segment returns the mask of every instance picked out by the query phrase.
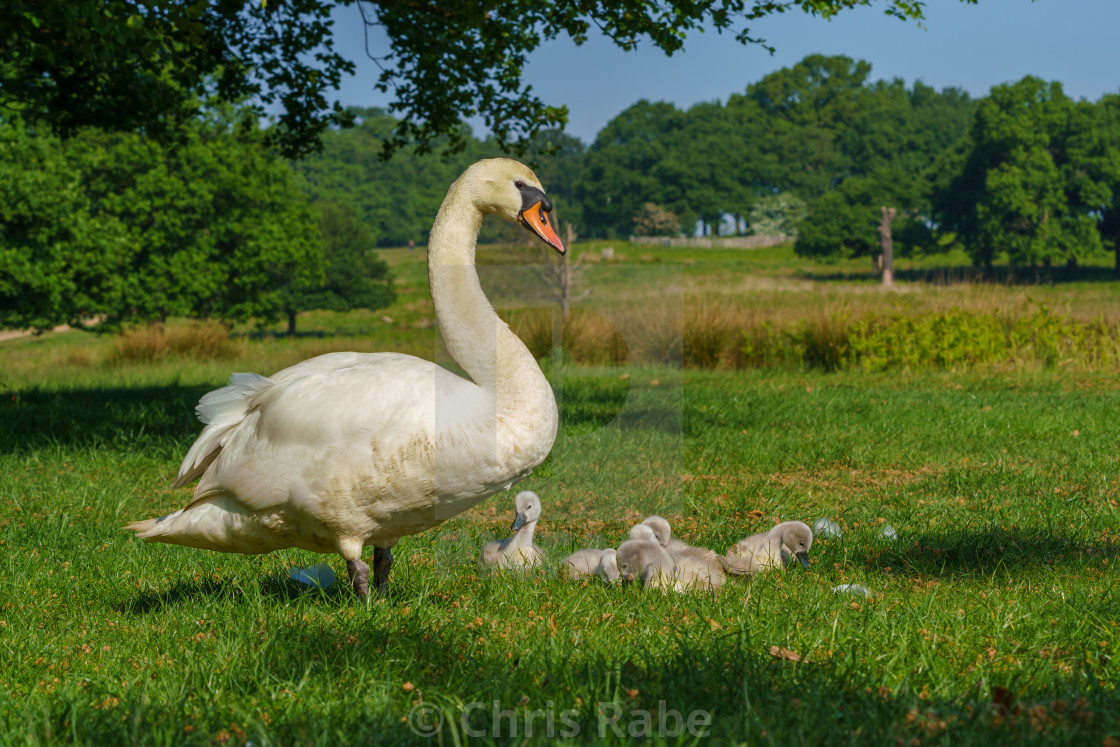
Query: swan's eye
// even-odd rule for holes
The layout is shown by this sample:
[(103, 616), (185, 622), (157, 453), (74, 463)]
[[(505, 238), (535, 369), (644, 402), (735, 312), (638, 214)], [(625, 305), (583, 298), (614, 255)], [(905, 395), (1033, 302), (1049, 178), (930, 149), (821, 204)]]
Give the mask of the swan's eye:
[(515, 187), (520, 190), (520, 189), (524, 189), (525, 185), (522, 181), (518, 180), (519, 181), (515, 181)]

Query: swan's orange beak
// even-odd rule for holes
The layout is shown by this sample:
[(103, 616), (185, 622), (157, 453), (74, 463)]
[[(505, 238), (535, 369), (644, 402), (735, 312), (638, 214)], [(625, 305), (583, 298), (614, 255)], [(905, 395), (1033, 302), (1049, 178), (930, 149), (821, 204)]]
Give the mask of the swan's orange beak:
[(518, 214), (518, 219), (523, 226), (534, 233), (551, 246), (561, 255), (565, 254), (566, 249), (549, 221), (548, 215), (545, 210), (542, 202), (538, 202)]

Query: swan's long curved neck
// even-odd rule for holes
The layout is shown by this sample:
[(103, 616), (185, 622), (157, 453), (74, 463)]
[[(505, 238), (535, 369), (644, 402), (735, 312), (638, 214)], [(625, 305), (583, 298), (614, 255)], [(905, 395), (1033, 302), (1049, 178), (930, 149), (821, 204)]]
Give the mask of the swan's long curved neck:
[(439, 327), (450, 354), (480, 387), (491, 392), (496, 392), (499, 328), (504, 326), (482, 291), (475, 265), (475, 246), (483, 215), (468, 197), (460, 179), (455, 183), (443, 203), (432, 229), (428, 251), (429, 283)]
[(475, 265), (476, 240), (484, 215), (470, 195), (471, 183), (461, 179), (452, 185), (433, 225), (428, 248), (429, 282), (439, 326), (449, 353), (479, 387), (495, 398), (496, 424), (511, 428), (523, 428), (533, 432), (551, 429), (544, 455), (551, 448), (556, 426), (555, 402), (550, 386), (530, 352), (497, 315), (482, 290)]

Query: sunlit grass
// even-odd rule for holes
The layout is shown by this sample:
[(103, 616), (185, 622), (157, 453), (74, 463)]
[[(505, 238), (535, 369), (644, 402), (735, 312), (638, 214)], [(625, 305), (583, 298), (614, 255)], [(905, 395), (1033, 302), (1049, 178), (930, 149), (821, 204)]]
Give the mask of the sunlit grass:
[[(694, 743), (693, 736), (657, 735), (658, 718), (666, 711), (710, 714), (710, 736), (698, 743), (1107, 744), (1120, 737), (1118, 710), (1120, 483), (1120, 380), (1114, 372), (1052, 368), (867, 373), (790, 370), (696, 371), (681, 368), (543, 357), (563, 412), (561, 431), (550, 458), (520, 486), (538, 491), (545, 509), (536, 537), (552, 563), (578, 547), (618, 545), (631, 523), (654, 510), (669, 518), (678, 537), (719, 550), (780, 520), (832, 518), (844, 534), (814, 543), (812, 567), (730, 582), (720, 594), (664, 595), (559, 580), (551, 566), (526, 578), (479, 572), (476, 562), (482, 542), (508, 533), (511, 501), (506, 493), (397, 547), (389, 598), (363, 606), (342, 582), (322, 591), (291, 582), (288, 568), (324, 561), (344, 580), (342, 560), (293, 550), (250, 558), (136, 542), (121, 526), (181, 506), (190, 492), (167, 487), (199, 427), (192, 411), (200, 396), (240, 369), (268, 373), (329, 349), (400, 349), (443, 361), (417, 286), (399, 307), (361, 315), (307, 315), (308, 335), (293, 340), (248, 334), (231, 360), (199, 361), (178, 353), (147, 364), (113, 362), (114, 337), (72, 333), (0, 342), (0, 733), (4, 743), (350, 744), (423, 742), (407, 721), (419, 704), (431, 704), (445, 721), (431, 743), (523, 743), (528, 719), (537, 726), (529, 741), (632, 743), (643, 712), (652, 713), (651, 743)], [(915, 290), (942, 304), (951, 292), (991, 294), (991, 309), (1023, 292), (1051, 304), (1064, 287), (971, 286)], [(766, 250), (743, 260), (760, 277), (799, 283), (783, 250)], [(423, 279), (422, 253), (393, 258), (408, 288)], [(1087, 304), (1105, 304), (1116, 284), (1081, 285)], [(678, 259), (725, 266), (732, 260), (695, 251)], [(797, 314), (790, 292), (773, 289), (773, 304)], [(833, 593), (838, 584), (864, 584), (871, 597)], [(602, 710), (621, 714), (622, 737), (603, 721)], [(579, 733), (563, 736), (559, 713), (569, 711)], [(679, 309), (694, 304), (685, 267)], [(828, 279), (829, 293), (864, 283)], [(493, 732), (492, 704), (510, 712)], [(713, 287), (743, 282), (696, 274)], [(880, 534), (888, 523), (898, 532), (893, 543)], [(849, 297), (890, 300), (865, 290)], [(545, 730), (552, 711), (556, 741)]]

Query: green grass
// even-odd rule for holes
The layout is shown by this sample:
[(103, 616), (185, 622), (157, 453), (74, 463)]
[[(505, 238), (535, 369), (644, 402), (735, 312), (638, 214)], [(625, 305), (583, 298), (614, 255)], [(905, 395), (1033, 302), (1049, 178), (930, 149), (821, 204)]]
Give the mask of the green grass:
[[(147, 365), (112, 366), (105, 355), (113, 341), (76, 333), (0, 342), (0, 743), (314, 744), (523, 743), (527, 718), (536, 724), (531, 742), (548, 741), (549, 712), (558, 741), (629, 743), (649, 711), (653, 743), (1109, 744), (1120, 736), (1118, 552), (1120, 537), (1120, 379), (1112, 372), (1037, 370), (888, 373), (767, 371), (701, 372), (664, 368), (556, 370), (544, 362), (561, 396), (562, 426), (554, 453), (522, 486), (539, 491), (545, 504), (537, 539), (554, 562), (578, 547), (615, 545), (645, 512), (663, 513), (685, 539), (719, 550), (779, 520), (835, 518), (844, 537), (814, 543), (812, 567), (729, 582), (721, 594), (664, 595), (560, 580), (548, 569), (527, 578), (480, 573), (475, 563), (482, 542), (507, 533), (511, 500), (500, 495), (434, 530), (399, 543), (388, 598), (361, 605), (343, 582), (321, 591), (290, 582), (287, 569), (324, 560), (344, 579), (342, 560), (293, 550), (253, 558), (136, 542), (121, 525), (181, 506), (190, 492), (166, 488), (199, 428), (192, 411), (199, 397), (235, 370), (269, 371), (329, 348), (434, 350), (434, 336), (416, 341), (421, 288), (375, 319), (343, 322), (366, 337), (338, 338), (327, 314), (317, 321), (324, 337), (247, 339), (237, 360), (204, 364), (175, 357)], [(656, 736), (658, 719), (709, 712), (709, 737)], [(422, 702), (446, 719), (439, 734), (425, 741), (406, 722)], [(871, 598), (832, 593), (841, 582), (867, 585)], [(1087, 303), (1103, 302), (1116, 287), (1099, 283)], [(403, 286), (423, 280), (410, 256)], [(884, 523), (897, 528), (896, 542), (879, 537)], [(599, 706), (625, 734), (600, 723)], [(800, 662), (769, 653), (795, 652)]]

